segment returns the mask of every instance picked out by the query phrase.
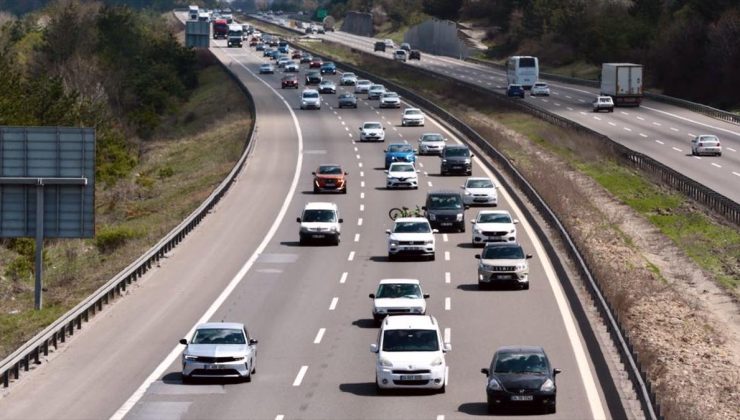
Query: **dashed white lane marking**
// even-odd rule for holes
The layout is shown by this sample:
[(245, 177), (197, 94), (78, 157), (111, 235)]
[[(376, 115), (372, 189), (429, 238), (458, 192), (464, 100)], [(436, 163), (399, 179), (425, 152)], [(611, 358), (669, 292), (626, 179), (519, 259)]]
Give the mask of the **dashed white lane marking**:
[(652, 122), (652, 124), (657, 126), (661, 126), (663, 124), (656, 122)]
[(439, 415), (437, 415), (436, 420), (444, 420), (445, 418), (445, 416), (441, 414)]
[(680, 152), (682, 152), (682, 149), (676, 148), (677, 147), (672, 147), (673, 150)]
[(676, 129), (678, 128), (670, 127), (671, 130), (675, 132), (677, 132), (680, 130)]
[(548, 102), (550, 101), (547, 99), (542, 99), (542, 101), (547, 103)]
[(665, 143), (659, 140), (655, 140), (656, 142), (662, 145)]
[(573, 108), (569, 107), (567, 107), (565, 108), (569, 111), (573, 111)]
[[(376, 111), (376, 114), (380, 115), (380, 112), (378, 111)], [(372, 110), (372, 107), (371, 108)]]
[(632, 130), (631, 128), (627, 127), (623, 127), (625, 131), (627, 131), (631, 132)]
[(333, 297), (329, 307), (330, 312), (331, 311), (335, 310), (338, 303), (338, 297)]
[(636, 116), (637, 119), (641, 121), (643, 121), (646, 119), (642, 118), (644, 117)]
[(362, 162), (358, 162), (358, 167), (363, 167), (363, 163)]
[(356, 158), (359, 160), (361, 157), (361, 155), (357, 154), (356, 153)]
[(363, 177), (364, 177), (364, 171), (360, 171), (360, 176)]
[(427, 171), (425, 171), (422, 173), (426, 176), (430, 176), (429, 175)]
[(450, 261), (450, 255), (449, 251), (445, 251), (444, 256), (445, 261)]
[(280, 414), (276, 416), (275, 419), (276, 420), (284, 420), (284, 415)]
[(572, 99), (572, 97), (568, 95), (564, 96), (568, 99)]
[(293, 383), (293, 386), (296, 387), (300, 386), (301, 383), (307, 371), (308, 367), (307, 365), (303, 365), (300, 369)]
[(702, 158), (699, 156), (692, 156), (693, 158), (697, 160), (701, 160)]
[(585, 113), (587, 112), (580, 111), (580, 114), (584, 116), (588, 115)]
[(629, 115), (630, 114), (624, 111), (620, 111), (621, 114), (625, 115)]
[(596, 116), (592, 117), (596, 120), (599, 120), (600, 122), (601, 118), (599, 117)]
[(423, 168), (424, 166), (422, 162), (419, 162), (419, 167)]
[(560, 105), (561, 107), (561, 104), (556, 102), (554, 102), (554, 105), (559, 107)]
[(584, 103), (585, 103), (585, 100), (581, 99), (578, 99), (579, 102)]
[(443, 340), (444, 343), (451, 343), (451, 327), (450, 329), (449, 327), (444, 329)]
[(394, 131), (398, 131), (396, 127), (392, 127)]
[(356, 233), (354, 237), (354, 242), (359, 242), (360, 238), (360, 234), (358, 233)]
[(734, 152), (736, 152), (736, 150), (732, 148), (728, 147), (727, 146), (727, 150)]
[(359, 150), (358, 147), (354, 147), (354, 151), (357, 152)]
[(450, 311), (451, 309), (451, 299), (450, 297), (446, 297), (445, 299), (444, 306), (446, 311)]
[(347, 126), (346, 125), (344, 121), (341, 121), (341, 123), (343, 126)]
[(722, 166), (716, 163), (711, 163), (711, 165), (716, 167), (718, 168), (722, 168)]
[(363, 181), (361, 181), (361, 187), (364, 188), (365, 186), (365, 182)]
[(689, 137), (694, 137), (696, 136), (692, 133), (687, 133)]
[(355, 256), (355, 251), (351, 251), (348, 256), (348, 261), (353, 261), (353, 260)]
[(612, 122), (608, 122), (608, 124), (612, 126), (616, 126), (616, 123)]
[(354, 136), (350, 133), (348, 133), (349, 137), (351, 138)]
[(345, 126), (346, 127), (344, 127), (346, 131), (349, 131), (349, 128)]
[(348, 276), (348, 272), (343, 272), (340, 278), (340, 284), (345, 284)]
[(643, 133), (639, 133), (640, 136), (644, 138), (645, 138), (649, 137), (647, 135)]
[[(336, 116), (338, 114), (337, 111), (333, 111), (333, 112)], [(341, 120), (341, 117), (337, 117), (340, 118)]]
[(732, 174), (736, 176), (740, 177), (740, 173), (736, 172), (733, 171)]
[(448, 284), (451, 282), (451, 273), (449, 272), (445, 272), (445, 283)]
[(357, 224), (358, 226), (362, 226), (363, 223), (363, 219), (362, 218), (358, 218)]
[(428, 186), (430, 187), (434, 186), (433, 185), (431, 181), (428, 181)]
[(363, 191), (360, 196), (361, 199), (364, 199), (365, 197), (365, 195)]
[(364, 211), (364, 204), (361, 204), (360, 206), (360, 210), (361, 212)]
[(443, 240), (444, 242), (448, 242), (449, 239), (448, 234), (444, 233), (446, 234), (443, 234)]
[(321, 341), (325, 333), (326, 329), (324, 328), (320, 328), (313, 342), (315, 344), (320, 344)]

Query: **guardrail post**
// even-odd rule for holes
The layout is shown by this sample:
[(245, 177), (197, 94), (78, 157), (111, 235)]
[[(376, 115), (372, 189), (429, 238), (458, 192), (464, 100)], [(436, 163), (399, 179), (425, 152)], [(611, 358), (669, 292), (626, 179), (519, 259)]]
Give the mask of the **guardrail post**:
[(23, 359), (24, 369), (25, 372), (29, 371), (30, 358), (29, 354), (26, 354)]
[(36, 347), (33, 352), (33, 355), (34, 363), (38, 365), (39, 363), (40, 365), (40, 352), (39, 347)]
[(44, 341), (43, 350), (45, 358), (47, 355), (48, 357), (49, 349), (49, 344), (48, 340), (46, 340)]
[(3, 385), (5, 388), (9, 387), (9, 370), (6, 370), (3, 374)]
[(61, 343), (65, 343), (66, 339), (66, 327), (62, 327), (62, 329), (58, 332), (62, 335), (60, 335), (60, 339)]

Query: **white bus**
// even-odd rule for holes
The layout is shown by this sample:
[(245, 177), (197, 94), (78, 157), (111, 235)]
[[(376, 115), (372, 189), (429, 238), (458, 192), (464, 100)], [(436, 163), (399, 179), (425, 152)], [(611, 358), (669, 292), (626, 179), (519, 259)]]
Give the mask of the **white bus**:
[(188, 15), (190, 20), (198, 20), (199, 16), (199, 7), (196, 5), (190, 5), (189, 8), (189, 15)]
[(538, 79), (539, 75), (539, 71), (538, 58), (530, 56), (511, 56), (507, 63), (507, 80), (508, 84), (517, 84), (521, 85), (526, 89), (530, 89)]

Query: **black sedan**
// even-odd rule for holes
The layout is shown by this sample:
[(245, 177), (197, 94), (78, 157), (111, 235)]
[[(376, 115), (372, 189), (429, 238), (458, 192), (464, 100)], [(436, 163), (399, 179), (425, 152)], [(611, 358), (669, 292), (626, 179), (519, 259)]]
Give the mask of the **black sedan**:
[(528, 346), (507, 346), (499, 348), (495, 353), (489, 368), (480, 369), (487, 377), (486, 392), (489, 412), (493, 413), (500, 408), (516, 408), (522, 406), (529, 406), (550, 413), (556, 413), (556, 375), (561, 373), (561, 369), (552, 369), (549, 360), (542, 347)]
[(342, 108), (346, 107), (353, 108), (357, 108), (357, 99), (353, 94), (349, 93), (345, 93), (338, 96), (338, 108)]
[(318, 71), (311, 71), (306, 74), (305, 79), (305, 84), (308, 85), (317, 85), (321, 83), (323, 79), (322, 77)]

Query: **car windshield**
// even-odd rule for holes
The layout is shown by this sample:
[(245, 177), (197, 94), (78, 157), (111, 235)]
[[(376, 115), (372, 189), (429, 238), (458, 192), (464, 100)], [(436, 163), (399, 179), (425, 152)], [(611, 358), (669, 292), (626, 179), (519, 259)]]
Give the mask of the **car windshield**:
[(342, 94), (338, 97), (341, 99), (352, 99), (353, 97), (353, 95), (351, 94)]
[(303, 222), (316, 223), (314, 222), (323, 223), (327, 223), (336, 222), (336, 214), (333, 210), (323, 209), (312, 209), (308, 210), (305, 210), (302, 220)]
[(480, 223), (512, 223), (511, 217), (507, 214), (495, 213), (485, 213), (480, 215), (477, 222)]
[(272, 66), (269, 64), (264, 64), (260, 66), (263, 68), (269, 68)]
[(456, 194), (446, 194), (442, 195), (436, 194), (438, 195), (431, 195), (429, 198), (427, 207), (431, 209), (442, 210), (457, 210), (463, 208), (463, 204), (460, 195)]
[(385, 98), (397, 98), (399, 94), (392, 92), (388, 93), (384, 93), (383, 96)]
[(419, 352), (424, 351), (431, 352), (439, 350), (439, 344), (437, 334), (435, 330), (425, 329), (404, 329), (402, 330), (387, 330), (384, 332), (382, 350), (389, 352)]
[(468, 148), (460, 147), (448, 147), (445, 151), (445, 156), (448, 157), (467, 157), (471, 154)]
[(412, 152), (413, 150), (410, 145), (402, 144), (392, 144), (387, 148), (388, 152)]
[(370, 81), (366, 80), (360, 80), (356, 83), (359, 85), (370, 85)]
[(370, 90), (384, 90), (384, 87), (381, 85), (372, 85), (370, 88)]
[(699, 141), (703, 142), (707, 142), (714, 143), (718, 142), (720, 140), (715, 136), (700, 136), (699, 139)]
[(375, 298), (422, 298), (420, 287), (416, 284), (380, 284)]
[(334, 84), (332, 82), (328, 80), (325, 80), (321, 82), (322, 87), (323, 86), (327, 86), (332, 85)]
[(416, 115), (421, 114), (421, 111), (416, 109), (408, 109), (410, 110), (405, 110), (404, 113), (406, 115)]
[(525, 257), (524, 253), (521, 247), (517, 246), (506, 246), (496, 245), (498, 246), (488, 247), (483, 251), (482, 259), (524, 259)]
[(345, 72), (342, 76), (342, 78), (353, 78), (357, 76), (353, 73), (349, 73)]
[(548, 86), (544, 83), (536, 83), (535, 82), (534, 87), (543, 88)]
[(238, 329), (205, 328), (204, 328), (197, 329), (190, 344), (246, 344), (244, 334), (242, 330)]
[(548, 374), (547, 362), (544, 354), (518, 352), (516, 353), (504, 353), (498, 355), (494, 369), (494, 373), (525, 373)]
[(424, 222), (396, 222), (394, 226), (394, 233), (430, 233), (431, 229), (429, 224)]
[(324, 65), (322, 66), (327, 67), (335, 67), (335, 64), (332, 62), (326, 62), (322, 64)]
[(391, 164), (390, 169), (389, 167), (389, 172), (415, 172), (413, 165), (409, 164)]
[(332, 165), (333, 166), (323, 166), (319, 167), (318, 173), (320, 174), (335, 175), (339, 175), (343, 174), (343, 172), (340, 166), (336, 166)]
[(316, 92), (307, 92), (303, 94), (303, 98), (318, 98), (319, 96), (320, 95)]
[(426, 134), (421, 138), (422, 142), (436, 142), (443, 141), (443, 139), (442, 135), (438, 134)]
[(364, 124), (364, 126), (365, 129), (379, 129), (381, 128), (381, 124), (379, 123), (368, 123)]
[(469, 188), (492, 188), (494, 187), (492, 182), (488, 179), (472, 179), (467, 181), (467, 183), (466, 187)]

